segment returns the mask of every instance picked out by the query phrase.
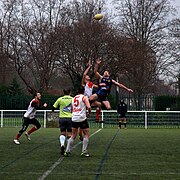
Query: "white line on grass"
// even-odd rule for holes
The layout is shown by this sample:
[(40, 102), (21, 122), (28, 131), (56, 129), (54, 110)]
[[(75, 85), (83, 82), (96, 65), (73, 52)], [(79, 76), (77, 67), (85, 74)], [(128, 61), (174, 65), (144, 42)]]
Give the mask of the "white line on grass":
[[(43, 173), (44, 174), (37, 179), (39, 180), (44, 180), (57, 166), (63, 161), (64, 157), (60, 157), (48, 170)], [(102, 130), (100, 129), (99, 129), (92, 134), (89, 136), (91, 137), (98, 133), (98, 132)], [(75, 144), (72, 149), (76, 148), (76, 147), (82, 143), (83, 142), (78, 142), (80, 143)]]

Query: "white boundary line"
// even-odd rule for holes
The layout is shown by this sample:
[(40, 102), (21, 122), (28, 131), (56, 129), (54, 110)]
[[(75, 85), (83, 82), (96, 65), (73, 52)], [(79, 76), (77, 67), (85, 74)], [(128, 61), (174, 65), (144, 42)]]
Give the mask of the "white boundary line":
[[(44, 172), (42, 176), (39, 177), (38, 180), (43, 180), (57, 167), (64, 159), (64, 157), (60, 157), (48, 170)], [(91, 137), (98, 133), (98, 132), (102, 130), (103, 129), (99, 129), (92, 134), (89, 136)], [(76, 144), (73, 146), (73, 150), (75, 148), (83, 142), (80, 142)]]

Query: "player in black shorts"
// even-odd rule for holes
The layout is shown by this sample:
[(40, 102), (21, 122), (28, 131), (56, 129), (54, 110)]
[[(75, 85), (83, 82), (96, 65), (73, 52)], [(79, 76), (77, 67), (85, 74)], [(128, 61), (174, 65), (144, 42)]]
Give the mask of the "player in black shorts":
[(117, 112), (119, 115), (119, 119), (120, 117), (119, 122), (119, 127), (121, 130), (122, 122), (124, 122), (124, 127), (126, 130), (126, 124), (127, 122), (126, 117), (127, 109), (127, 105), (122, 98), (121, 100), (117, 107)]
[(106, 108), (107, 109), (111, 109), (110, 103), (107, 98), (107, 97), (110, 93), (111, 92), (111, 88), (113, 84), (120, 87), (125, 89), (130, 92), (133, 92), (133, 90), (128, 88), (122, 84), (119, 83), (112, 79), (111, 79), (109, 71), (104, 71), (104, 72), (103, 76), (99, 74), (98, 69), (98, 67), (101, 62), (101, 61), (102, 60), (98, 59), (97, 58), (95, 67), (94, 72), (99, 81), (99, 87), (97, 93), (93, 94), (90, 98), (90, 101), (97, 100), (98, 98), (98, 101), (102, 102)]
[[(21, 135), (25, 132), (29, 125), (29, 124), (33, 124), (34, 126), (27, 132), (25, 134), (28, 140), (31, 140), (30, 135), (32, 133), (37, 130), (41, 127), (41, 125), (37, 119), (35, 117), (37, 108), (41, 105), (40, 104), (41, 94), (39, 93), (35, 93), (34, 95), (34, 99), (32, 99), (30, 103), (26, 112), (25, 113), (23, 118), (23, 122), (22, 127), (18, 134), (16, 136), (14, 140), (14, 143), (18, 145), (20, 145), (19, 139)], [(48, 104), (44, 103), (43, 107), (47, 107), (47, 105)]]

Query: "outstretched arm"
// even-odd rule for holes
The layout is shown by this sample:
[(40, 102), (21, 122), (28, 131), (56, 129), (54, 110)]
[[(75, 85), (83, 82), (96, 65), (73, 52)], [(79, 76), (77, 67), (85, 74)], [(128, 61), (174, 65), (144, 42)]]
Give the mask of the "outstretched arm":
[(114, 80), (112, 80), (113, 84), (114, 84), (130, 92), (133, 92), (133, 90), (129, 88), (124, 85), (119, 83)]
[(96, 61), (95, 68), (94, 67), (94, 72), (95, 76), (99, 79), (101, 78), (101, 76), (98, 71), (98, 67), (101, 62), (100, 58), (99, 57)]
[(85, 86), (85, 78), (89, 71), (92, 65), (91, 63), (91, 59), (90, 61), (89, 59), (88, 66), (84, 72), (83, 75), (81, 83), (82, 86)]

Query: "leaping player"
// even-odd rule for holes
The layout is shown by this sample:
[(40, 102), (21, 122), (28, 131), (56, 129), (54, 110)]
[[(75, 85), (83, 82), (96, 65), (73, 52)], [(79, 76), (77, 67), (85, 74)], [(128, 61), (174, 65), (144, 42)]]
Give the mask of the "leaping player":
[(103, 76), (99, 74), (98, 69), (98, 67), (101, 62), (102, 61), (98, 58), (96, 61), (96, 63), (95, 67), (94, 72), (99, 81), (99, 85), (97, 93), (93, 94), (90, 98), (90, 101), (96, 101), (97, 99), (102, 103), (103, 103), (107, 110), (111, 109), (111, 107), (110, 103), (107, 98), (107, 97), (110, 93), (111, 92), (111, 88), (113, 84), (122, 88), (130, 92), (133, 92), (133, 90), (129, 88), (124, 85), (119, 83), (111, 78), (110, 75), (109, 71), (105, 70)]

